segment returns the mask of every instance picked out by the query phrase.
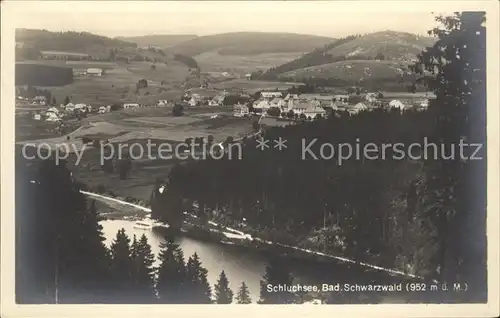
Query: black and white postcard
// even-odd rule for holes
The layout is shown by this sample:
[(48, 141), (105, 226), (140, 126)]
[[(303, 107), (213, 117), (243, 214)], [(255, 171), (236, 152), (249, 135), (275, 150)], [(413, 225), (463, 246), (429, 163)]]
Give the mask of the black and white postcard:
[(497, 1), (2, 1), (1, 201), (2, 205), (2, 317), (178, 317), (335, 316), (498, 316), (499, 64), (499, 5)]

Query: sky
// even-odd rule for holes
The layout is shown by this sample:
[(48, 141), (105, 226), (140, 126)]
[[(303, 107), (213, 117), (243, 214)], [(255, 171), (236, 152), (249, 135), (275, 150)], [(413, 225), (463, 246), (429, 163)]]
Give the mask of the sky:
[(340, 37), (358, 33), (365, 33), (388, 30), (402, 31), (425, 35), (435, 24), (434, 15), (426, 9), (423, 1), (402, 6), (392, 1), (384, 2), (367, 1), (362, 3), (355, 1), (344, 2), (324, 1), (303, 2), (299, 1), (255, 1), (251, 2), (239, 1), (232, 2), (192, 1), (183, 2), (169, 1), (160, 2), (106, 1), (49, 1), (41, 2), (19, 1), (22, 5), (16, 6), (16, 15), (20, 16), (16, 21), (16, 28), (46, 29), (52, 31), (84, 31), (111, 37), (120, 36), (135, 36), (151, 34), (186, 34), (205, 35), (232, 32), (252, 31), (265, 32), (286, 32), (335, 37)]

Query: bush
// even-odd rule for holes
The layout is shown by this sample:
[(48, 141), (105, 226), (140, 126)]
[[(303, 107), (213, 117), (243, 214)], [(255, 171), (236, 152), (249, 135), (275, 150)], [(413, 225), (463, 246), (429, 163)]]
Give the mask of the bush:
[(176, 104), (172, 109), (172, 114), (175, 116), (182, 116), (184, 113), (184, 109), (183, 105), (180, 104)]
[(268, 109), (267, 114), (271, 116), (276, 116), (276, 117), (280, 116), (281, 112), (279, 108), (277, 107), (272, 107)]

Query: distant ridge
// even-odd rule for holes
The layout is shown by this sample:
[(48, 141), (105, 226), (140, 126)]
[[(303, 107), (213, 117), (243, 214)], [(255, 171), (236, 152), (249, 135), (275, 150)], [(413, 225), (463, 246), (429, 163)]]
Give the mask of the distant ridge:
[(155, 46), (161, 48), (167, 48), (180, 43), (194, 39), (198, 37), (197, 35), (187, 34), (174, 34), (172, 35), (153, 35), (135, 36), (129, 37), (123, 36), (115, 37), (115, 39), (126, 41), (133, 43), (135, 43), (139, 46), (143, 47), (150, 46)]
[(172, 46), (169, 50), (173, 52), (190, 56), (194, 56), (211, 51), (216, 51), (222, 55), (254, 55), (270, 53), (308, 52), (317, 47), (333, 42), (335, 39), (328, 37), (290, 33), (241, 32), (235, 32), (233, 33), (227, 33), (197, 37), (193, 39)]

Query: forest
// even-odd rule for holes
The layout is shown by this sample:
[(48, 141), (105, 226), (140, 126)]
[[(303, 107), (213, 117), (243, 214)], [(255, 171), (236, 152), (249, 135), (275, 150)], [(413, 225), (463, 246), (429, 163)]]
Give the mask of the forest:
[(69, 84), (73, 82), (73, 73), (72, 68), (47, 65), (32, 63), (16, 63), (15, 70), (15, 85), (47, 86), (61, 86)]

